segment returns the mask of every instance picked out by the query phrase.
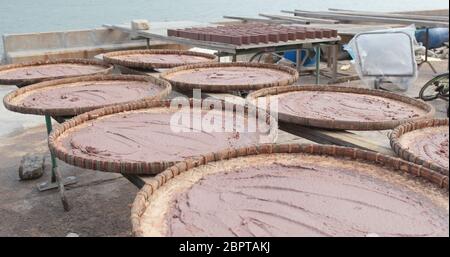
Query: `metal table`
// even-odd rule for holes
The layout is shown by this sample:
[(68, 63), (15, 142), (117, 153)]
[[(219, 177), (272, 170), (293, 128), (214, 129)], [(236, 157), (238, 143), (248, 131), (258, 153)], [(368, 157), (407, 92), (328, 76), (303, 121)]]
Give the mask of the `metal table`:
[[(278, 52), (294, 50), (297, 52), (297, 59), (296, 63), (299, 70), (301, 65), (300, 49), (316, 49), (316, 64), (315, 68), (316, 78), (316, 84), (320, 84), (320, 50), (321, 46), (326, 46), (330, 48), (330, 54), (331, 60), (328, 64), (332, 71), (331, 79), (332, 81), (336, 80), (337, 72), (337, 66), (338, 42), (340, 41), (340, 37), (332, 38), (308, 39), (300, 40), (291, 40), (286, 42), (250, 44), (242, 45), (236, 45), (223, 43), (203, 41), (183, 38), (170, 36), (167, 36), (167, 28), (161, 27), (153, 28), (153, 27), (148, 30), (132, 30), (129, 26), (121, 25), (102, 25), (105, 27), (114, 30), (119, 30), (130, 34), (133, 38), (140, 39), (146, 39), (149, 47), (151, 40), (165, 41), (168, 42), (214, 50), (216, 51), (220, 62), (220, 57), (231, 56), (234, 63), (237, 59), (237, 55), (252, 54), (257, 54), (263, 52)], [(196, 26), (205, 26), (205, 24), (200, 23)]]

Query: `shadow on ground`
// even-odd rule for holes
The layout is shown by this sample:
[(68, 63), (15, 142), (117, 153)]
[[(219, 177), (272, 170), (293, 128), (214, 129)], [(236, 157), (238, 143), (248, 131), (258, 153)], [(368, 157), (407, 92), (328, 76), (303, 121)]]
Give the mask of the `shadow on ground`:
[(120, 175), (83, 170), (69, 166), (59, 162), (60, 168), (65, 176), (74, 175), (78, 177), (78, 183), (67, 188), (66, 194), (71, 205), (71, 210), (64, 213), (57, 189), (44, 192), (39, 192), (36, 187), (37, 183), (49, 180), (50, 168), (48, 164), (44, 176), (39, 179), (25, 182), (18, 179), (18, 168), (21, 157), (29, 151), (45, 154), (47, 150), (45, 126), (38, 126), (21, 133), (1, 138), (0, 144), (0, 236), (65, 236), (69, 233), (75, 233), (81, 236), (129, 236), (131, 229), (130, 220), (130, 206), (137, 192), (136, 188)]

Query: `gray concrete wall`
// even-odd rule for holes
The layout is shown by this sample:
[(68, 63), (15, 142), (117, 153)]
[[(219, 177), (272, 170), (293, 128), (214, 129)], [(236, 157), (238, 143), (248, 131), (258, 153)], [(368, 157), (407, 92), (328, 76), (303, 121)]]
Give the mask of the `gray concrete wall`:
[[(17, 34), (11, 34), (3, 35), (3, 43), (4, 49), (2, 59), (2, 63), (6, 64), (30, 61), (47, 60), (65, 58), (91, 58), (96, 55), (105, 52), (126, 49), (132, 49), (143, 48), (147, 45), (145, 40), (131, 40), (129, 34), (115, 30), (111, 30), (103, 28), (95, 28), (97, 29), (70, 31), (49, 32), (41, 33)], [(168, 45), (164, 43), (154, 41), (151, 45)]]

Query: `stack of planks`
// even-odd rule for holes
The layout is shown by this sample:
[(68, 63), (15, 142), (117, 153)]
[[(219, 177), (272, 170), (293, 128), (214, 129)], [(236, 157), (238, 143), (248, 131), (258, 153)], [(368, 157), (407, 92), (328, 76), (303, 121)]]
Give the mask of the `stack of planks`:
[(230, 16), (224, 16), (224, 18), (245, 21), (256, 21), (270, 23), (303, 24), (303, 25), (316, 24), (358, 23), (369, 23), (392, 24), (396, 24), (407, 25), (414, 24), (418, 27), (448, 27), (449, 22), (448, 11), (444, 12), (440, 10), (421, 12), (388, 13), (386, 12), (361, 11), (336, 9), (331, 8), (326, 11), (314, 11), (298, 10), (292, 11), (282, 10), (281, 13), (293, 14), (293, 16), (283, 15), (279, 15), (259, 14), (259, 16), (266, 18), (264, 19)]
[(419, 27), (449, 27), (449, 17), (440, 15), (428, 15), (408, 13), (394, 13), (380, 12), (360, 11), (350, 10), (334, 9), (330, 8), (329, 11), (307, 11), (303, 10), (287, 11), (283, 11), (281, 12), (294, 14), (298, 18), (330, 19), (337, 20), (341, 22), (372, 22), (377, 23), (400, 24), (408, 25), (413, 24)]

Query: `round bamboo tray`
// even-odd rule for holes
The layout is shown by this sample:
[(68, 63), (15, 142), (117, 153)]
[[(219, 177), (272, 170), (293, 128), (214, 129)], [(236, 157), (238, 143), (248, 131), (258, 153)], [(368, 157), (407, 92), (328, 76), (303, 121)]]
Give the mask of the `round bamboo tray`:
[(116, 102), (108, 104), (90, 104), (86, 106), (78, 106), (75, 108), (63, 106), (45, 108), (31, 107), (21, 105), (24, 96), (32, 94), (36, 91), (40, 93), (57, 88), (72, 87), (72, 85), (81, 82), (93, 84), (97, 82), (110, 81), (135, 81), (148, 83), (149, 85), (158, 86), (160, 90), (156, 95), (140, 95), (139, 98), (132, 100), (132, 102), (139, 100), (161, 100), (167, 97), (171, 91), (171, 85), (166, 81), (150, 76), (122, 75), (93, 75), (91, 76), (86, 76), (53, 80), (42, 82), (15, 90), (6, 95), (3, 100), (4, 106), (11, 111), (27, 114), (44, 115), (49, 115), (54, 117), (65, 116), (73, 116), (97, 109), (107, 106), (119, 104), (124, 104), (131, 101), (119, 102)]
[(394, 129), (390, 136), (390, 142), (391, 146), (395, 153), (403, 159), (409, 161), (413, 162), (417, 164), (422, 165), (427, 168), (431, 169), (447, 176), (449, 175), (449, 169), (435, 163), (431, 162), (420, 156), (414, 153), (407, 147), (401, 143), (400, 138), (404, 135), (411, 132), (426, 128), (441, 127), (446, 126), (448, 131), (449, 119), (430, 119), (428, 120), (423, 120), (419, 121), (411, 122), (401, 125)]
[[(137, 195), (132, 206), (131, 212), (132, 232), (134, 236), (145, 236), (144, 231), (149, 231), (153, 229), (159, 231), (164, 229), (165, 223), (160, 221), (160, 217), (171, 217), (166, 209), (172, 207), (171, 203), (181, 192), (177, 190), (177, 186), (187, 190), (207, 176), (221, 172), (225, 174), (237, 169), (244, 173), (246, 167), (255, 167), (260, 163), (279, 163), (283, 165), (285, 159), (299, 161), (304, 158), (327, 158), (338, 159), (346, 167), (355, 167), (356, 172), (362, 172), (361, 177), (372, 176), (370, 172), (363, 167), (374, 167), (380, 170), (381, 174), (375, 174), (384, 181), (395, 183), (396, 187), (407, 188), (419, 188), (427, 192), (427, 197), (439, 195), (443, 198), (448, 198), (448, 177), (416, 164), (401, 159), (383, 155), (379, 153), (352, 148), (330, 145), (308, 144), (267, 144), (253, 147), (246, 147), (238, 149), (226, 149), (222, 151), (203, 155), (180, 162), (164, 171), (148, 181)], [(146, 217), (147, 224), (143, 219), (147, 209), (153, 207), (157, 209), (153, 214)], [(168, 202), (166, 206), (161, 206), (161, 199)], [(149, 225), (158, 223), (155, 228)], [(361, 163), (355, 166), (352, 162)], [(155, 236), (161, 236), (158, 231)], [(313, 159), (310, 163), (317, 163)], [(434, 190), (442, 191), (440, 194)], [(285, 164), (288, 168), (291, 164)], [(152, 201), (158, 201), (152, 205)]]
[[(114, 66), (106, 64), (101, 61), (88, 59), (60, 59), (62, 60), (45, 61), (31, 62), (15, 64), (6, 65), (0, 66), (0, 84), (11, 85), (16, 85), (20, 87), (47, 80), (59, 79), (63, 78), (83, 76), (86, 75), (107, 74), (112, 71), (113, 67)], [(90, 72), (84, 74), (68, 75), (61, 75), (49, 76), (37, 78), (2, 78), (2, 72), (24, 69), (28, 67), (32, 67), (48, 65), (55, 65), (59, 64), (71, 64), (91, 66), (102, 67), (102, 69)]]
[(137, 61), (127, 60), (120, 57), (126, 56), (133, 55), (140, 55), (144, 56), (149, 55), (175, 55), (186, 56), (199, 57), (205, 60), (201, 61), (196, 61), (191, 63), (197, 63), (212, 62), (217, 60), (217, 56), (210, 54), (202, 53), (190, 51), (180, 50), (168, 50), (163, 49), (159, 50), (139, 50), (119, 51), (107, 53), (103, 55), (104, 61), (108, 63), (113, 64), (124, 66), (130, 68), (148, 69), (165, 68), (171, 68), (189, 64), (192, 64), (189, 62), (182, 63), (178, 62), (153, 62)]
[[(313, 85), (303, 85), (301, 86), (293, 86), (275, 87), (263, 89), (250, 93), (247, 97), (249, 104), (254, 104), (258, 98), (278, 95), (293, 92), (309, 91), (316, 92), (324, 92), (347, 93), (376, 96), (407, 104), (425, 111), (425, 114), (417, 117), (391, 120), (357, 121), (348, 120), (326, 119), (299, 116), (286, 113), (278, 113), (278, 117), (280, 121), (307, 126), (330, 129), (347, 130), (381, 130), (392, 129), (403, 123), (434, 117), (435, 111), (434, 107), (429, 104), (419, 100), (386, 91), (361, 88), (335, 86)], [(314, 105), (316, 103), (312, 102), (308, 104)]]
[[(289, 85), (295, 83), (298, 79), (299, 75), (297, 70), (289, 67), (270, 64), (250, 63), (236, 62), (234, 63), (212, 63), (188, 65), (177, 67), (162, 73), (161, 78), (168, 80), (174, 87), (182, 91), (190, 91), (194, 89), (200, 89), (205, 92), (211, 92), (224, 93), (245, 90), (256, 90), (264, 88)], [(171, 78), (178, 73), (185, 72), (196, 71), (200, 69), (219, 68), (226, 69), (229, 67), (234, 67), (251, 68), (273, 70), (286, 73), (287, 78), (265, 83), (248, 83), (236, 84), (234, 85), (225, 83), (221, 84), (197, 83), (186, 81), (178, 81)]]
[[(173, 113), (177, 112), (176, 106), (171, 106), (171, 101), (167, 100), (163, 101), (137, 101), (125, 104), (111, 106), (85, 113), (77, 116), (57, 126), (49, 136), (49, 147), (52, 153), (59, 159), (69, 164), (86, 169), (127, 174), (156, 174), (173, 165), (177, 160), (154, 160), (150, 161), (138, 160), (121, 160), (110, 158), (97, 158), (90, 156), (82, 156), (75, 154), (62, 145), (64, 138), (75, 132), (77, 128), (82, 128), (92, 125), (95, 120), (106, 121), (104, 120), (114, 116), (119, 117), (128, 116), (137, 113), (145, 113), (149, 112), (158, 114), (165, 113)], [(253, 141), (253, 137), (249, 139), (239, 135), (233, 142), (238, 145), (255, 145), (263, 133), (258, 133), (258, 139)], [(271, 132), (277, 128), (277, 122), (271, 117), (265, 114), (265, 122), (269, 127)], [(139, 143), (150, 147), (154, 145), (155, 152), (162, 151), (156, 143), (141, 141)], [(219, 148), (221, 144), (213, 140), (206, 143), (211, 144), (210, 148)], [(174, 154), (169, 156), (178, 158), (175, 153), (183, 149), (173, 149)], [(250, 112), (245, 107), (244, 114), (246, 117)], [(160, 133), (170, 133), (170, 127), (165, 130)], [(227, 109), (222, 101), (222, 111)], [(194, 102), (191, 99), (190, 104), (192, 110)], [(185, 148), (189, 148), (196, 147), (187, 145)], [(111, 149), (111, 151), (120, 151), (117, 149)], [(146, 154), (142, 150), (138, 153)], [(231, 144), (231, 141), (226, 141), (227, 144)], [(132, 127), (132, 124), (126, 125)], [(167, 142), (161, 143), (166, 144)]]

